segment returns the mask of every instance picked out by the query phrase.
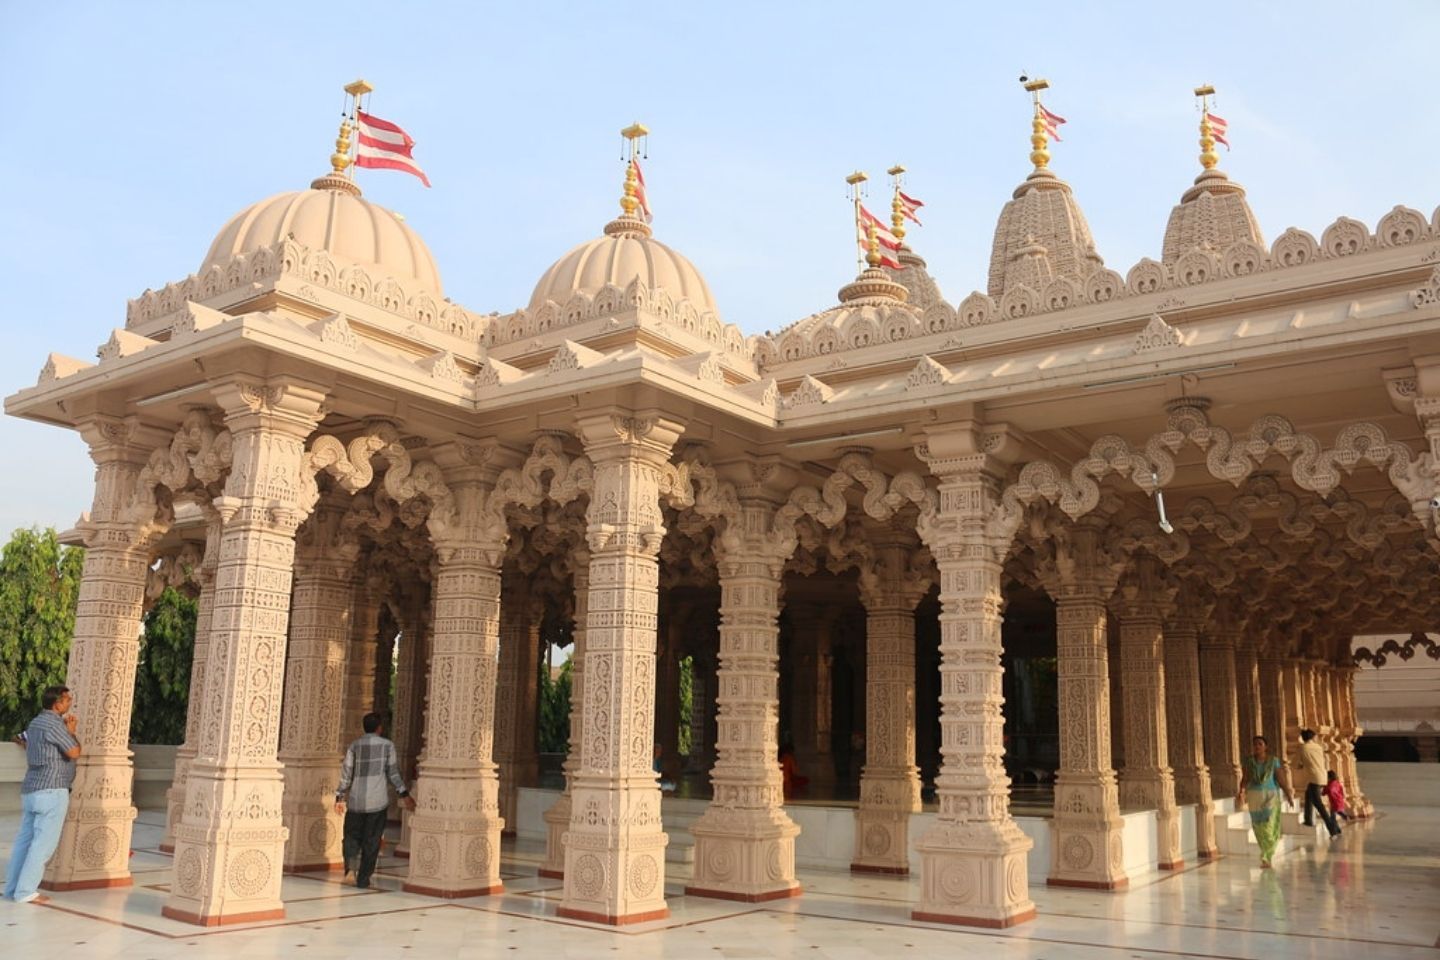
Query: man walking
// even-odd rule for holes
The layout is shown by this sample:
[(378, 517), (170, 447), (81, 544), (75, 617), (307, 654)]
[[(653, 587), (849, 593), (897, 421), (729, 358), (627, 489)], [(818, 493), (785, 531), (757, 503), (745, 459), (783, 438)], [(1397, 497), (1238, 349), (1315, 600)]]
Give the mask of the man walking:
[(25, 732), (27, 771), (21, 786), (22, 816), (6, 875), (4, 896), (17, 902), (45, 904), (51, 899), (37, 891), (45, 867), (57, 847), (70, 798), (70, 788), (75, 775), (75, 761), (82, 753), (76, 734), (77, 718), (70, 710), (73, 700), (66, 686), (49, 686), (42, 692), (42, 712), (32, 720)]
[(1315, 732), (1307, 728), (1301, 730), (1301, 761), (1302, 771), (1307, 780), (1304, 804), (1304, 826), (1313, 826), (1312, 810), (1318, 810), (1332, 840), (1340, 835), (1341, 831), (1333, 816), (1321, 800), (1322, 792), (1327, 781), (1326, 763), (1320, 744), (1315, 741)]
[(408, 809), (414, 810), (415, 805), (399, 773), (396, 750), (392, 742), (382, 736), (381, 715), (372, 712), (364, 716), (362, 723), (364, 734), (349, 745), (342, 764), (340, 780), (336, 791), (335, 810), (344, 814), (343, 851), (346, 876), (355, 869), (357, 888), (368, 888), (375, 868), (386, 823), (389, 798), (386, 781), (393, 785)]

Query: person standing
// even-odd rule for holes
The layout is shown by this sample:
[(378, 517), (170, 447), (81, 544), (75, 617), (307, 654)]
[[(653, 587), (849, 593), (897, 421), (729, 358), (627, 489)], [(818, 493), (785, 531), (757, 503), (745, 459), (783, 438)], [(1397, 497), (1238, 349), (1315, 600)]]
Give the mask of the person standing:
[(1334, 817), (1322, 802), (1322, 791), (1327, 781), (1327, 773), (1324, 755), (1312, 729), (1301, 729), (1301, 768), (1306, 780), (1303, 818), (1305, 826), (1313, 826), (1312, 810), (1318, 810), (1332, 840), (1341, 835), (1341, 830)]
[(364, 734), (349, 745), (342, 763), (340, 780), (335, 794), (335, 810), (344, 815), (343, 848), (346, 875), (355, 871), (357, 888), (368, 888), (378, 858), (389, 806), (387, 779), (408, 809), (413, 810), (415, 805), (398, 770), (397, 754), (393, 743), (383, 736), (381, 715), (371, 712), (362, 718)]
[(1282, 832), (1281, 811), (1282, 790), (1286, 803), (1294, 802), (1288, 778), (1279, 759), (1268, 754), (1268, 742), (1264, 736), (1255, 736), (1252, 742), (1252, 755), (1245, 760), (1241, 790), (1236, 799), (1237, 808), (1246, 806), (1250, 815), (1253, 833), (1260, 848), (1262, 868), (1270, 868)]
[(70, 789), (75, 776), (75, 761), (81, 754), (81, 746), (76, 736), (77, 718), (70, 710), (74, 700), (67, 686), (49, 686), (42, 693), (42, 711), (31, 721), (25, 732), (27, 771), (21, 786), (22, 816), (6, 875), (4, 896), (17, 902), (43, 904), (51, 900), (39, 892), (39, 885), (46, 865), (58, 845), (70, 797)]

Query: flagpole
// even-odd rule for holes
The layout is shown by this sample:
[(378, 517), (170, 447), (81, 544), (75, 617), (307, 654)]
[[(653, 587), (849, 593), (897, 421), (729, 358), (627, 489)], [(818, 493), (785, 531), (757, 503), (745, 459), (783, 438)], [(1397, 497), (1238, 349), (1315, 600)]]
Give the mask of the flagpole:
[(619, 202), (626, 217), (635, 218), (639, 203), (637, 196), (637, 185), (638, 179), (635, 164), (637, 149), (637, 141), (648, 135), (648, 128), (637, 121), (620, 131), (627, 143), (626, 174), (622, 197)]
[[(862, 230), (861, 206), (862, 194), (862, 186), (868, 179), (868, 175), (862, 171), (856, 170), (846, 178), (854, 209), (854, 217), (855, 229), (858, 231)], [(857, 272), (864, 272), (866, 259), (862, 253), (857, 253)]]
[[(344, 90), (350, 99), (350, 111), (349, 120), (352, 126), (358, 128), (358, 107), (361, 96), (371, 93), (373, 89), (372, 85), (362, 78), (344, 86)], [(354, 183), (356, 166), (355, 160), (358, 153), (358, 136), (354, 143), (349, 145), (348, 160), (349, 179)]]
[(1206, 84), (1194, 89), (1195, 96), (1199, 98), (1201, 115), (1199, 144), (1203, 150), (1199, 158), (1203, 169), (1209, 171), (1217, 166), (1219, 158), (1215, 150), (1216, 141), (1210, 119), (1209, 100), (1216, 92), (1212, 85)]
[(903, 244), (906, 231), (903, 225), (904, 216), (901, 195), (902, 176), (907, 171), (903, 165), (897, 164), (886, 170), (892, 178), (893, 187), (892, 210), (892, 232), (898, 241)]
[(1044, 169), (1048, 166), (1050, 158), (1044, 113), (1039, 93), (1049, 87), (1048, 81), (1042, 78), (1031, 81), (1022, 78), (1023, 87), (1027, 92), (1031, 93), (1034, 107), (1031, 138), (1032, 150), (1029, 157), (1036, 171)]

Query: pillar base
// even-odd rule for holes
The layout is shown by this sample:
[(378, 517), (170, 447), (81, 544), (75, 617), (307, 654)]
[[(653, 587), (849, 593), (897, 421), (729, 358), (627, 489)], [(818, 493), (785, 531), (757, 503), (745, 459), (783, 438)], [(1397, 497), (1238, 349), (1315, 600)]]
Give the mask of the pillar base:
[[(501, 852), (500, 838), (503, 822), (493, 814), (455, 816), (439, 812), (417, 811), (410, 816), (411, 837), (408, 875), (405, 881), (405, 889), (447, 899), (494, 894), (501, 889), (499, 872)], [(464, 781), (451, 781), (449, 787)]]
[(1110, 880), (1090, 880), (1056, 877), (1049, 877), (1046, 881), (1047, 886), (1054, 887), (1101, 890), (1105, 891), (1118, 892), (1128, 889), (1129, 883), (1128, 877)]
[(204, 927), (261, 922), (284, 919), (286, 915), (283, 908), (265, 911), (224, 915), (203, 915), (166, 906), (161, 909), (163, 917)]
[(541, 815), (546, 825), (546, 848), (545, 857), (540, 869), (540, 875), (555, 878), (563, 878), (565, 861), (564, 834), (568, 830), (573, 807), (570, 794), (564, 791)]
[(1123, 820), (1117, 815), (1108, 816), (1100, 815), (1069, 817), (1058, 811), (1051, 823), (1052, 863), (1047, 885), (1103, 890), (1122, 890), (1128, 888), (1128, 880), (1123, 867)]
[(857, 873), (902, 876), (907, 876), (911, 873), (908, 866), (902, 867), (871, 864), (856, 862), (852, 862), (850, 866), (850, 872)]
[(997, 928), (1018, 924), (1035, 917), (1035, 906), (1029, 897), (1026, 855), (1034, 844), (1011, 819), (975, 822), (939, 821), (915, 844), (921, 858), (921, 887), (919, 901), (911, 916), (931, 921)]
[(639, 913), (616, 916), (561, 907), (557, 909), (557, 917), (614, 926), (618, 926), (649, 922), (667, 919), (670, 915), (668, 908)]
[(58, 892), (94, 889), (104, 889), (133, 886), (133, 878), (129, 875), (121, 877), (95, 878), (67, 881), (50, 881), (42, 880), (39, 885), (41, 889)]
[(1180, 870), (1184, 868), (1185, 864), (1184, 859), (1157, 863), (1157, 869), (1168, 871)]
[(562, 868), (558, 870), (546, 867), (542, 867), (537, 870), (537, 875), (541, 877), (553, 879), (563, 879), (565, 874)]
[(700, 887), (689, 886), (685, 888), (686, 895), (748, 903), (757, 903), (799, 897), (802, 893), (802, 886), (797, 883), (792, 887), (757, 893), (743, 893), (724, 890), (713, 890)]
[(1211, 850), (1201, 850), (1197, 851), (1198, 858), (1205, 861), (1212, 861), (1220, 858), (1222, 853), (1217, 849)]
[[(909, 874), (909, 823), (912, 811), (919, 809), (919, 780), (874, 778), (862, 782), (862, 805), (856, 810), (854, 850), (851, 870), (892, 874)], [(879, 804), (867, 804), (865, 800), (878, 800)]]
[(283, 872), (287, 874), (296, 874), (342, 872), (345, 864), (341, 861), (321, 861), (312, 863), (296, 864), (288, 864), (283, 867)]
[(749, 902), (788, 898), (798, 895), (799, 887), (794, 864), (794, 839), (801, 831), (781, 808), (725, 809), (712, 806), (690, 827), (695, 843), (695, 864), (689, 891), (707, 891), (699, 895)]
[(459, 899), (495, 895), (503, 892), (503, 884), (498, 883), (487, 886), (471, 888), (457, 888), (453, 889), (432, 887), (407, 881), (402, 884), (402, 890), (406, 892), (444, 899)]

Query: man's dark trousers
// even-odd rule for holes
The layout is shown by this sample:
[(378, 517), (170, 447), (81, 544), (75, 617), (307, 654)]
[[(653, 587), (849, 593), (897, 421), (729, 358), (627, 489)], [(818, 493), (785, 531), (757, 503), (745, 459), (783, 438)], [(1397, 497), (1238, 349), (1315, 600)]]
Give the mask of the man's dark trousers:
[(347, 810), (344, 817), (343, 840), (343, 855), (347, 873), (358, 865), (356, 880), (358, 888), (368, 887), (378, 859), (381, 842), (387, 821), (387, 809), (374, 812), (359, 812)]
[(1313, 826), (1312, 809), (1318, 811), (1331, 837), (1342, 832), (1334, 817), (1321, 800), (1320, 785), (1312, 782), (1306, 786), (1304, 806), (1304, 822), (1306, 826)]

